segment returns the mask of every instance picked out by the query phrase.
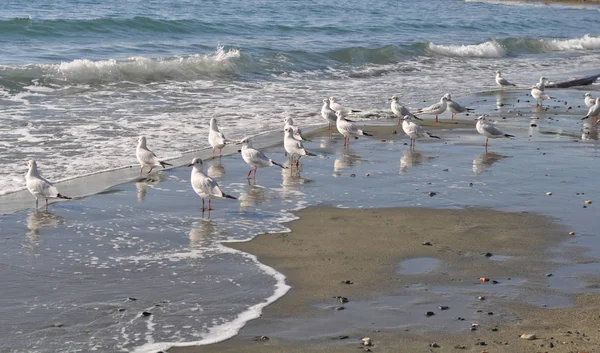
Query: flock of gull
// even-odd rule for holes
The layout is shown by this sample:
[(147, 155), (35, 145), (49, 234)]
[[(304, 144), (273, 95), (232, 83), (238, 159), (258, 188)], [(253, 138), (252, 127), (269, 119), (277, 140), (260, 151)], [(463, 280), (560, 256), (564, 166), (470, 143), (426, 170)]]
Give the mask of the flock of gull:
[[(236, 143), (242, 145), (241, 152), (242, 159), (251, 167), (248, 173), (248, 179), (256, 179), (257, 168), (276, 166), (284, 169), (298, 167), (300, 158), (304, 156), (316, 156), (304, 148), (303, 141), (308, 141), (302, 135), (301, 129), (289, 117), (285, 119), (283, 146), (289, 158), (289, 167), (274, 161), (252, 146), (252, 138), (246, 137)], [(403, 130), (410, 137), (410, 149), (414, 148), (417, 139), (425, 137), (440, 139), (439, 137), (431, 134), (413, 120), (421, 120), (415, 114), (434, 115), (437, 123), (438, 116), (448, 110), (452, 113), (452, 120), (456, 114), (471, 112), (475, 109), (465, 107), (452, 100), (451, 94), (445, 94), (438, 102), (428, 107), (419, 109), (412, 112), (399, 102), (398, 96), (391, 96), (391, 112), (398, 117)], [(372, 136), (372, 134), (359, 128), (347, 116), (361, 111), (342, 106), (334, 96), (324, 100), (321, 110), (321, 117), (327, 121), (329, 131), (334, 125), (344, 138), (344, 147), (349, 146), (351, 139), (360, 136)], [(194, 191), (202, 198), (202, 213), (205, 209), (204, 200), (208, 199), (207, 210), (211, 210), (211, 199), (222, 198), (237, 199), (223, 191), (215, 180), (204, 173), (202, 159), (196, 157), (188, 166), (193, 167), (191, 175), (191, 184)], [(61, 194), (53, 184), (40, 175), (35, 160), (29, 160), (28, 165), (29, 170), (26, 175), (26, 187), (35, 198), (37, 208), (39, 199), (46, 199), (46, 209), (50, 198), (68, 199), (72, 198)], [(172, 165), (161, 160), (147, 146), (145, 136), (140, 136), (137, 140), (136, 156), (140, 166), (140, 177), (145, 167), (149, 168), (148, 174), (156, 167), (164, 167)], [(218, 128), (216, 118), (211, 118), (208, 140), (212, 148), (212, 158), (215, 159), (215, 150), (219, 149), (219, 157), (222, 157), (222, 148), (236, 141), (228, 140)], [(499, 130), (482, 115), (477, 118), (476, 129), (478, 133), (486, 137), (485, 147), (487, 153), (488, 139), (515, 137)], [(544, 100), (553, 99), (545, 92), (546, 78), (542, 76), (538, 83), (531, 88), (531, 96), (535, 99), (538, 106), (542, 105)], [(583, 119), (600, 117), (600, 97), (594, 99), (586, 92), (584, 101), (589, 110)], [(496, 71), (495, 81), (502, 91), (507, 86), (516, 86), (503, 78), (500, 71)]]

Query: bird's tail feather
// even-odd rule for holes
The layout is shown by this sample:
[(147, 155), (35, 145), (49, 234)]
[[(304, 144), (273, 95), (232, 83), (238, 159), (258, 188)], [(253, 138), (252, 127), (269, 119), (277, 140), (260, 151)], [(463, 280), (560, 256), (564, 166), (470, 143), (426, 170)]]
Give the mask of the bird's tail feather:
[(227, 194), (223, 194), (224, 198), (233, 199), (237, 200), (237, 198), (233, 196)]
[(162, 161), (159, 162), (162, 167), (165, 168), (167, 167), (165, 166), (172, 166), (172, 164)]
[(472, 112), (470, 111), (475, 111), (475, 109), (473, 108), (466, 108), (466, 110)]
[(373, 134), (369, 132), (365, 131), (362, 131), (362, 135), (367, 136), (373, 136)]
[(71, 197), (67, 197), (69, 196), (61, 195), (59, 192), (57, 195), (57, 198), (64, 199), (69, 199), (69, 200), (73, 198)]
[(515, 136), (508, 134), (504, 134), (504, 137), (515, 137)]
[(433, 135), (427, 132), (427, 135), (432, 138), (441, 139), (440, 137)]
[(363, 112), (361, 110), (351, 109), (351, 112), (354, 113)]
[(307, 156), (318, 156), (315, 154), (311, 153), (307, 151), (305, 151)]
[(283, 169), (287, 169), (289, 168), (281, 164), (271, 160), (271, 161), (274, 165), (278, 166)]

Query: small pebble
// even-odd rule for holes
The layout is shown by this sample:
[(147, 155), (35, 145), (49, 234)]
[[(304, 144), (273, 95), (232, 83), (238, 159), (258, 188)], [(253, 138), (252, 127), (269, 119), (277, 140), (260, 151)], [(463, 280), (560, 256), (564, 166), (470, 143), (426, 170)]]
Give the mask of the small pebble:
[(143, 314), (142, 315), (146, 317), (150, 316), (153, 314), (150, 312), (145, 311), (141, 313)]
[(129, 301), (136, 301), (137, 299), (133, 297), (130, 297), (126, 299)]
[(498, 330), (498, 328), (491, 328), (490, 331), (495, 332), (499, 331)]
[(469, 183), (469, 186), (472, 187), (473, 187), (473, 183)]
[(360, 340), (362, 341), (364, 346), (372, 346), (372, 343), (371, 338), (367, 337), (363, 338)]
[(432, 246), (432, 243), (430, 242), (423, 242), (422, 245), (427, 246)]
[(477, 300), (478, 299), (480, 301), (486, 300), (485, 299), (485, 297), (483, 296), (478, 296)]
[(435, 314), (435, 313), (431, 311), (427, 311), (429, 312), (426, 312), (425, 316), (428, 317), (434, 316)]
[(440, 348), (439, 344), (435, 343), (431, 343), (430, 345), (429, 343), (429, 347), (436, 348)]
[(457, 320), (460, 321), (464, 321), (466, 320), (462, 317), (458, 317)]
[(586, 199), (585, 204), (592, 204), (592, 201), (591, 200), (587, 200)]
[(548, 346), (550, 347), (548, 348), (554, 348), (554, 345), (551, 341)]
[(547, 277), (551, 277), (554, 275), (551, 273), (546, 273), (545, 276)]
[(340, 306), (335, 308), (336, 311), (340, 311), (345, 310), (345, 307), (344, 306)]
[(350, 177), (356, 177), (356, 174), (352, 173), (351, 175), (350, 173)]
[(535, 334), (523, 334), (519, 337), (522, 339), (527, 340), (535, 340), (537, 338)]
[(494, 313), (493, 312), (489, 312), (486, 314), (490, 315), (494, 315)]
[(260, 336), (259, 340), (262, 341), (268, 341), (270, 338), (267, 336)]
[(552, 194), (552, 192), (546, 192), (546, 195), (551, 196)]
[(575, 235), (575, 232), (571, 231), (570, 233), (569, 231), (569, 235)]
[(482, 282), (489, 282), (490, 280), (489, 278), (485, 277), (481, 277), (478, 279)]
[(447, 310), (450, 308), (447, 306), (441, 306), (437, 307), (439, 308), (439, 310), (445, 311), (443, 310)]
[(57, 323), (53, 324), (53, 327), (57, 327), (58, 328), (63, 326), (63, 324), (61, 323)]
[(120, 312), (123, 312), (127, 309), (123, 308), (118, 308), (119, 313)]
[(493, 280), (492, 283), (493, 284), (497, 284), (500, 283), (496, 280)]
[(428, 195), (431, 197), (435, 196), (437, 193), (433, 192), (429, 192)]
[(371, 175), (368, 173), (366, 173), (365, 176), (368, 177)]
[(340, 283), (345, 284), (346, 284), (350, 285), (354, 283), (350, 280), (345, 280)]
[(465, 349), (467, 348), (463, 345), (457, 345), (453, 348), (458, 349)]
[(350, 337), (346, 335), (341, 335), (343, 336), (338, 336), (338, 339), (341, 340), (347, 339)]
[(486, 257), (491, 257), (494, 255), (492, 253), (488, 252), (483, 255)]

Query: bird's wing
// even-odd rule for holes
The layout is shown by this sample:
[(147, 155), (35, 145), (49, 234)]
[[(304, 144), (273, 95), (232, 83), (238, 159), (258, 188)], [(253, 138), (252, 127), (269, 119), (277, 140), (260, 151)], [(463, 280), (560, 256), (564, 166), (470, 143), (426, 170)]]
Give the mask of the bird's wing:
[(491, 135), (494, 136), (504, 136), (504, 133), (491, 124), (484, 124), (482, 127), (484, 131), (485, 131)]

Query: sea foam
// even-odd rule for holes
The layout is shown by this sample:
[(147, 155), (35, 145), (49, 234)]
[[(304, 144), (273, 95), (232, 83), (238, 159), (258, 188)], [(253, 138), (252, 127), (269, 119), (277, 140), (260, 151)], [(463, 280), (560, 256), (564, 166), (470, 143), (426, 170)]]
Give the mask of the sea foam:
[(469, 57), (492, 58), (498, 58), (506, 56), (506, 52), (502, 45), (495, 41), (488, 41), (483, 43), (471, 45), (437, 45), (433, 43), (428, 43), (426, 50), (434, 54), (452, 57)]

